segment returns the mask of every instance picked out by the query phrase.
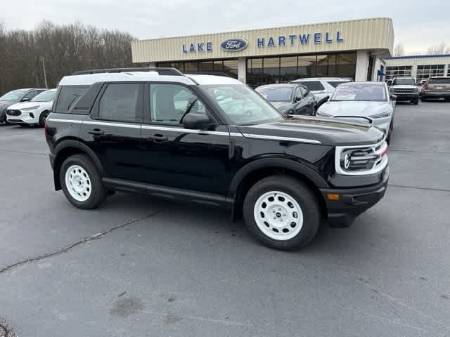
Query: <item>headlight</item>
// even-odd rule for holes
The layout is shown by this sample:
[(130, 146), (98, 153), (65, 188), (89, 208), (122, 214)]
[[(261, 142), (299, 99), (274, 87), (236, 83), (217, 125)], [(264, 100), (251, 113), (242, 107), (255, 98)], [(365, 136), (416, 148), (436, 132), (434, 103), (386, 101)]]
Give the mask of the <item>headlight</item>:
[(39, 108), (39, 106), (31, 106), (33, 107), (29, 107), (21, 109), (21, 110), (26, 111), (34, 110), (35, 109)]
[(386, 118), (391, 116), (391, 113), (389, 112), (383, 112), (385, 113), (374, 114), (376, 115), (372, 115), (369, 117), (375, 119), (382, 118)]
[(338, 174), (349, 175), (365, 175), (377, 173), (385, 169), (388, 163), (387, 148), (387, 142), (383, 141), (377, 144), (366, 146), (336, 146), (335, 169)]

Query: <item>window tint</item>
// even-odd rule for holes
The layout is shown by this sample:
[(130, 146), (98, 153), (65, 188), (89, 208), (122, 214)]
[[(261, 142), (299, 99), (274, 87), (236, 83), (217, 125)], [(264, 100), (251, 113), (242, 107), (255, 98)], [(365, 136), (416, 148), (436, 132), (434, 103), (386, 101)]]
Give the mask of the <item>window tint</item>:
[(189, 112), (200, 114), (206, 114), (206, 109), (203, 104), (193, 92), (184, 86), (173, 84), (151, 84), (150, 89), (150, 93), (151, 120), (155, 122), (170, 124), (179, 124), (182, 117)]
[(120, 84), (109, 84), (102, 96), (99, 103), (99, 118), (106, 120), (122, 121), (135, 122), (137, 119), (137, 109), (140, 85), (133, 83)]
[(256, 89), (256, 91), (260, 93), (265, 99), (271, 102), (290, 102), (292, 99), (293, 91), (293, 87), (291, 86), (270, 86), (266, 87), (261, 87)]
[(89, 86), (63, 86), (60, 87), (56, 105), (54, 111), (58, 113), (66, 113), (69, 111), (70, 107), (74, 105), (78, 100), (87, 90)]
[(308, 95), (309, 91), (306, 87), (299, 87), (299, 89), (297, 89), (301, 92), (301, 96), (304, 97)]
[(312, 91), (317, 91), (324, 90), (324, 88), (322, 84), (318, 81), (301, 81), (301, 85), (302, 84), (308, 88)]

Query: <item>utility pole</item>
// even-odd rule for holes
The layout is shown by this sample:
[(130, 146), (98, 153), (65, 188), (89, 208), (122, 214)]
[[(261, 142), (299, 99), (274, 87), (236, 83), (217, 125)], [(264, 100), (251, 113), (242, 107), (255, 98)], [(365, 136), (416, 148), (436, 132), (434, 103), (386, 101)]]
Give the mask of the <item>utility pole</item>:
[(45, 88), (49, 89), (48, 88), (47, 77), (46, 73), (45, 60), (45, 58), (43, 57), (41, 57), (43, 72), (44, 76)]

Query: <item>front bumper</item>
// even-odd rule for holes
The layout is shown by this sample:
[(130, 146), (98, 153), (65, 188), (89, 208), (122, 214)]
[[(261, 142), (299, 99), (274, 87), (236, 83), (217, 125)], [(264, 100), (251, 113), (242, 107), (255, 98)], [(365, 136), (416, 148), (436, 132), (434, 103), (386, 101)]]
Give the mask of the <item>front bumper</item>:
[(24, 114), (18, 116), (14, 116), (6, 114), (8, 123), (13, 124), (31, 125), (38, 124), (39, 122), (39, 120), (37, 118), (29, 116), (30, 115)]
[(418, 92), (416, 93), (394, 93), (397, 101), (404, 101), (417, 99), (419, 98), (419, 94)]
[[(322, 189), (320, 190), (324, 200), (325, 200), (328, 218), (328, 221), (332, 226), (343, 227), (347, 226), (352, 223), (355, 218), (362, 213), (376, 204), (380, 200), (382, 199), (386, 191), (389, 178), (389, 167), (387, 167), (384, 172), (381, 183), (364, 187), (352, 188), (348, 189), (344, 188), (336, 189)], [(330, 200), (329, 195), (337, 195), (339, 196), (338, 200)]]

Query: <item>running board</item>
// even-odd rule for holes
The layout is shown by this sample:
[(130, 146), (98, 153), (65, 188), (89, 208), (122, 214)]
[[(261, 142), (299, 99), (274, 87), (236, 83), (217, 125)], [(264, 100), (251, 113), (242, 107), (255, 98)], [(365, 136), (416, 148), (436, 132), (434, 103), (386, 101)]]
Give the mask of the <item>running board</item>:
[(103, 178), (102, 180), (105, 186), (110, 189), (128, 192), (136, 192), (178, 200), (186, 200), (191, 202), (204, 203), (220, 206), (230, 206), (233, 204), (233, 200), (221, 195), (190, 190), (186, 190), (178, 188), (156, 185), (122, 179), (110, 178)]

